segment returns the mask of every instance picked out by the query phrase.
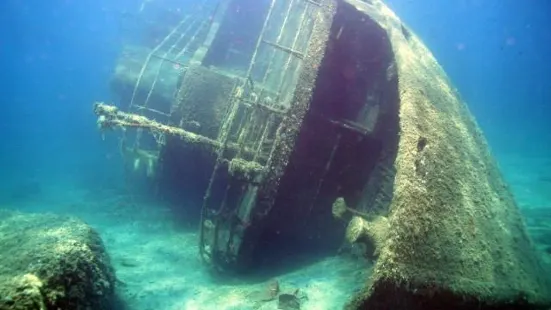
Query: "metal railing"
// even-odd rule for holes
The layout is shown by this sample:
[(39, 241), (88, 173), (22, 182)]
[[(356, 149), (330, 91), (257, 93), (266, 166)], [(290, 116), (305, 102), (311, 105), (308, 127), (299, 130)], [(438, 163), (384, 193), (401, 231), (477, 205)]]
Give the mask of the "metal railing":
[[(298, 73), (302, 59), (306, 53), (310, 34), (306, 26), (309, 18), (308, 12), (312, 9), (317, 9), (321, 6), (316, 2), (308, 0), (288, 0), (285, 13), (280, 23), (275, 41), (266, 40), (268, 24), (274, 28), (274, 9), (278, 0), (272, 0), (270, 4), (245, 75), (234, 87), (231, 96), (228, 101), (228, 112), (223, 122), (218, 137), (220, 147), (217, 152), (217, 157), (203, 201), (199, 241), (200, 256), (208, 265), (212, 263), (214, 252), (220, 249), (231, 249), (234, 233), (231, 227), (225, 239), (226, 244), (219, 245), (220, 239), (220, 217), (230, 209), (227, 204), (228, 194), (235, 184), (228, 182), (219, 204), (212, 204), (213, 186), (222, 168), (231, 164), (232, 159), (245, 157), (243, 150), (254, 150), (254, 156), (247, 158), (251, 166), (260, 167), (255, 171), (261, 171), (270, 161), (269, 155), (277, 141), (275, 135), (266, 154), (263, 149), (270, 132), (275, 131), (285, 116), (289, 107), (274, 101), (270, 102), (261, 101), (263, 93), (268, 91), (267, 83), (269, 76), (276, 71), (275, 53), (280, 52), (285, 53), (283, 68), (279, 73), (276, 94), (276, 100), (280, 99), (284, 78), (295, 78), (291, 72)], [(260, 82), (256, 86), (253, 80), (253, 71), (260, 63), (260, 48), (264, 45), (271, 48), (265, 58), (268, 62)], [(285, 32), (291, 15), (295, 12), (296, 4), (303, 1), (304, 7), (299, 16), (298, 26), (294, 33)], [(230, 144), (239, 146), (239, 152), (232, 158), (227, 158), (227, 148)], [(293, 37), (292, 46), (283, 46), (282, 41), (283, 37), (289, 35)], [(307, 40), (303, 51), (297, 50), (298, 42), (300, 38)], [(290, 65), (292, 58), (299, 62), (293, 69)], [(260, 158), (265, 158), (264, 166), (257, 163)], [(207, 241), (207, 230), (211, 232)], [(255, 92), (258, 88), (260, 92), (260, 96)], [(235, 212), (235, 207), (229, 212)], [(310, 20), (310, 27), (314, 22)], [(231, 132), (236, 124), (237, 128)], [(237, 123), (239, 118), (241, 122)]]

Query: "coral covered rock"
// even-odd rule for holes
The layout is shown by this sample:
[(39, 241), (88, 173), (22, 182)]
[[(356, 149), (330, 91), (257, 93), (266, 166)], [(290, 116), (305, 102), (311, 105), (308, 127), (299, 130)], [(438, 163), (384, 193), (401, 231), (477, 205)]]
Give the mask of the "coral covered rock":
[(115, 275), (99, 235), (91, 228), (81, 221), (74, 218), (51, 215), (17, 213), (8, 211), (0, 211), (0, 309), (110, 309), (114, 295)]

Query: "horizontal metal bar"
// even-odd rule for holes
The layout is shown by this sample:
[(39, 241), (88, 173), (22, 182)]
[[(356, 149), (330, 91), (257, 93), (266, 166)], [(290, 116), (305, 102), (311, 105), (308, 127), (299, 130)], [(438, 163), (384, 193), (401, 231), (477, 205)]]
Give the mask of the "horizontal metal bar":
[(317, 2), (316, 2), (312, 0), (302, 0), (304, 1), (311, 4), (318, 6), (320, 6), (321, 8), (322, 4)]
[(278, 49), (288, 53), (298, 58), (303, 59), (305, 55), (300, 52), (284, 46), (280, 45), (276, 43), (265, 40), (263, 40), (263, 42)]
[[(233, 151), (238, 151), (242, 148), (235, 143), (227, 142), (224, 143), (218, 140), (214, 140), (208, 137), (188, 131), (178, 127), (169, 126), (150, 119), (144, 116), (120, 111), (117, 107), (98, 102), (94, 106), (94, 112), (98, 117), (98, 126), (103, 130), (117, 128), (129, 128), (142, 129), (150, 131), (169, 135), (181, 138), (185, 142), (190, 144), (203, 145), (216, 149), (221, 148), (224, 144), (229, 149)], [(243, 149), (247, 155), (254, 156), (255, 151), (246, 147)]]
[(282, 115), (286, 113), (286, 111), (284, 110), (276, 109), (261, 103), (251, 101), (243, 99), (242, 100), (241, 98), (240, 103), (250, 108), (254, 107), (258, 107), (272, 113)]
[(157, 58), (171, 63), (179, 65), (184, 68), (187, 68), (187, 64), (182, 63), (178, 61), (161, 56), (159, 55), (154, 54), (150, 55), (154, 58)]
[(134, 105), (133, 108), (137, 109), (138, 110), (144, 110), (148, 111), (165, 116), (170, 116), (170, 114), (165, 113), (158, 110), (153, 109), (143, 106)]
[(340, 121), (327, 119), (330, 123), (344, 129), (350, 130), (365, 136), (369, 135), (372, 132), (367, 128), (363, 126), (363, 125), (353, 121), (345, 120)]

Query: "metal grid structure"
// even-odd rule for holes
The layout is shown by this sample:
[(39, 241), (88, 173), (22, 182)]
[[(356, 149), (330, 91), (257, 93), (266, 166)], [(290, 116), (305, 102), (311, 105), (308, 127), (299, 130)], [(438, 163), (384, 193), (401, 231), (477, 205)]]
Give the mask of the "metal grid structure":
[[(214, 156), (211, 175), (202, 203), (199, 242), (199, 248), (202, 259), (213, 267), (230, 266), (238, 260), (246, 228), (252, 220), (251, 215), (255, 206), (259, 188), (272, 164), (275, 148), (282, 136), (277, 132), (289, 116), (294, 104), (292, 100), (317, 19), (324, 5), (312, 0), (269, 0), (264, 18), (246, 69), (242, 73), (228, 72), (223, 69), (202, 67), (192, 55), (186, 58), (185, 54), (196, 54), (203, 47), (211, 48), (209, 42), (219, 25), (213, 26), (212, 19), (218, 9), (229, 7), (220, 3), (240, 0), (223, 0), (217, 4), (212, 16), (186, 16), (147, 55), (137, 76), (127, 110), (123, 112), (114, 107), (97, 104), (95, 110), (99, 117), (98, 124), (101, 128), (120, 127), (137, 129), (135, 135), (129, 136), (125, 132), (123, 141), (134, 138), (130, 143), (123, 142), (123, 147), (131, 153), (154, 153), (166, 146), (168, 136), (180, 138), (177, 142), (192, 148), (208, 149)], [(210, 136), (184, 126), (184, 117), (190, 117), (182, 112), (182, 107), (205, 108), (194, 104), (193, 99), (181, 94), (181, 88), (194, 87), (186, 84), (186, 79), (193, 70), (204, 70), (233, 82), (225, 98), (216, 103), (224, 112), (216, 133)], [(152, 95), (161, 76), (164, 64), (181, 67), (183, 77), (175, 89), (172, 103), (167, 111), (155, 108)], [(153, 143), (143, 143), (143, 132), (149, 132), (154, 139)], [(149, 86), (145, 86), (143, 76), (146, 71), (154, 76), (148, 80)], [(214, 83), (206, 78), (199, 83)], [(152, 62), (154, 58), (161, 62)], [(218, 85), (207, 85), (214, 88)], [(233, 14), (229, 11), (223, 14)]]
[[(245, 75), (235, 84), (228, 106), (228, 112), (217, 138), (221, 146), (217, 149), (217, 158), (203, 204), (200, 234), (200, 250), (202, 259), (215, 267), (223, 261), (231, 264), (231, 260), (236, 259), (242, 241), (237, 228), (245, 226), (251, 221), (250, 214), (259, 185), (262, 181), (264, 171), (270, 165), (270, 161), (277, 137), (276, 132), (292, 104), (290, 100), (296, 84), (315, 20), (316, 11), (321, 5), (317, 2), (305, 0), (272, 0)], [(227, 175), (229, 170), (229, 176), (241, 182), (228, 182), (223, 192), (215, 194), (218, 198), (213, 198), (213, 188), (215, 183)], [(238, 148), (232, 153), (228, 156), (227, 148)], [(284, 13), (280, 18), (274, 14), (276, 10)], [(237, 192), (238, 199), (230, 198)], [(238, 225), (231, 224), (233, 220), (238, 221)], [(213, 257), (218, 254), (224, 257)]]
[[(188, 66), (190, 58), (190, 53), (193, 53), (192, 46), (197, 46), (199, 42), (203, 41), (207, 35), (210, 24), (207, 16), (199, 14), (192, 14), (184, 17), (150, 52), (145, 59), (143, 63), (135, 84), (133, 90), (131, 99), (127, 109), (128, 112), (143, 115), (153, 115), (156, 119), (160, 118), (162, 123), (166, 122), (170, 119), (172, 111), (163, 111), (150, 107), (150, 103), (152, 95), (155, 90), (163, 68), (166, 64), (175, 66), (179, 68), (183, 71)], [(147, 95), (141, 103), (138, 97), (138, 91), (143, 85), (143, 76), (147, 69), (157, 65), (153, 69), (155, 73), (154, 78), (147, 91)], [(144, 129), (138, 128), (133, 145), (133, 149), (139, 149)], [(164, 145), (164, 135), (158, 133), (152, 132), (158, 146)], [(158, 59), (159, 63), (153, 64), (151, 60), (155, 58)], [(205, 6), (208, 0), (204, 0), (201, 6)]]
[[(311, 0), (272, 0), (248, 67), (244, 76), (238, 76), (232, 95), (227, 102), (228, 112), (217, 138), (221, 145), (236, 144), (238, 149), (237, 157), (244, 157), (249, 160), (266, 164), (277, 127), (290, 105), (290, 100), (298, 75), (312, 26), (314, 11), (321, 5)], [(205, 40), (209, 33), (212, 17), (192, 14), (185, 16), (149, 53), (144, 60), (132, 91), (132, 95), (126, 111), (152, 118), (164, 124), (168, 123), (179, 102), (175, 100), (168, 112), (151, 106), (151, 100), (164, 66), (169, 65), (179, 67), (183, 75), (190, 64), (189, 54), (195, 52), (189, 48)], [(133, 142), (125, 144), (139, 150), (143, 139), (143, 129), (138, 129)], [(144, 74), (147, 70), (155, 71), (153, 80), (147, 87), (143, 78)], [(164, 135), (151, 131), (158, 146), (162, 146), (165, 140)], [(148, 89), (145, 98), (138, 96), (139, 89)], [(181, 122), (171, 122), (172, 124), (181, 125)], [(275, 15), (275, 11), (285, 14)], [(160, 62), (151, 62), (155, 58)]]

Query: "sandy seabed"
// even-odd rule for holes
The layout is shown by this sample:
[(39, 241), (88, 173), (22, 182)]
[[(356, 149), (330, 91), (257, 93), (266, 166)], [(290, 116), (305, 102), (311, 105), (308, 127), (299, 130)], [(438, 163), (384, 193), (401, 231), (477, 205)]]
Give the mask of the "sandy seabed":
[[(157, 309), (180, 310), (278, 309), (277, 298), (268, 301), (265, 292), (277, 281), (280, 293), (296, 293), (301, 299), (301, 309), (306, 310), (340, 309), (352, 295), (362, 287), (369, 276), (370, 264), (365, 260), (348, 256), (334, 256), (316, 260), (288, 270), (283, 269), (273, 272), (266, 271), (243, 279), (220, 279), (209, 273), (198, 257), (198, 238), (196, 224), (184, 225), (175, 218), (167, 206), (141, 202), (134, 196), (110, 190), (94, 191), (64, 184), (49, 184), (39, 197), (7, 204), (10, 208), (25, 212), (47, 212), (77, 216), (99, 231), (109, 253), (118, 278), (117, 288), (119, 297), (127, 310), (150, 310)], [(501, 158), (501, 169), (525, 215), (529, 231), (546, 261), (551, 262), (551, 160), (544, 158), (528, 159), (512, 156)]]

